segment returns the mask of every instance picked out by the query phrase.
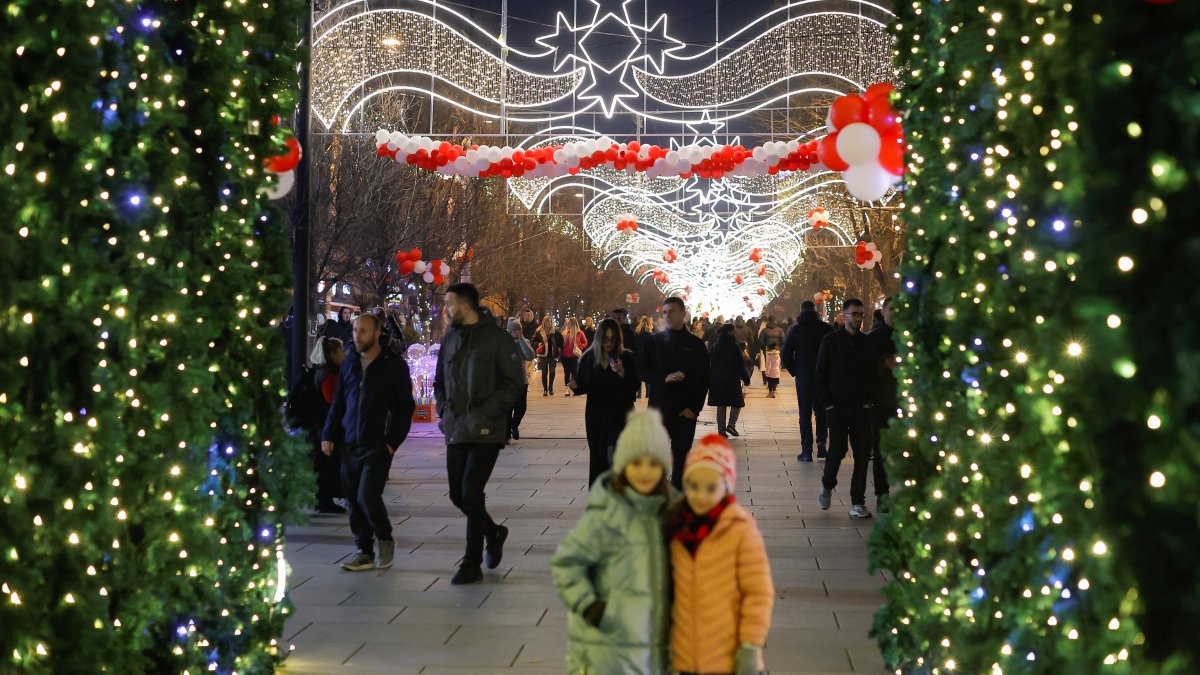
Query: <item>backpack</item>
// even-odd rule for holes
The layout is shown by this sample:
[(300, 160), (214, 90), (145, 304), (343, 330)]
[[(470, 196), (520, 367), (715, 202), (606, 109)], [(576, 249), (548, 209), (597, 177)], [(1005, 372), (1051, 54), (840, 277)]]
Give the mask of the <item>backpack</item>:
[(304, 367), (300, 375), (290, 389), (287, 396), (284, 409), (285, 420), (290, 428), (297, 429), (313, 429), (320, 423), (319, 416), (323, 401), (322, 393), (318, 390), (315, 380), (315, 369), (311, 367)]

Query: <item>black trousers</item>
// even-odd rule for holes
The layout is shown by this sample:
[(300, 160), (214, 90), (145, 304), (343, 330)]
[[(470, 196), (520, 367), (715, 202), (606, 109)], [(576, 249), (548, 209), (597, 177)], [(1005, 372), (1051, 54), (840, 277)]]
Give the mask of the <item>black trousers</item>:
[[(563, 367), (564, 375), (564, 385), (565, 385), (575, 378), (577, 372), (579, 357), (564, 357), (566, 356), (560, 358)], [(570, 392), (569, 386), (567, 390), (569, 394)]]
[(670, 438), (673, 463), (671, 470), (670, 482), (678, 489), (682, 490), (682, 473), (687, 454), (691, 448), (695, 437), (697, 420), (676, 415), (674, 418), (664, 419), (664, 425)]
[(848, 442), (854, 446), (854, 464), (851, 485), (851, 501), (853, 505), (865, 505), (866, 479), (871, 456), (873, 436), (873, 413), (871, 409), (859, 407), (836, 407), (828, 412), (830, 444), (822, 481), (824, 488), (831, 490), (836, 487), (838, 470), (848, 451)]
[(527, 410), (528, 398), (528, 383), (522, 388), (514, 407), (509, 411), (508, 420), (508, 436), (511, 437), (512, 430), (518, 430)]
[(342, 483), (341, 474), (342, 451), (340, 443), (335, 445), (331, 456), (326, 456), (320, 449), (321, 443), (320, 434), (316, 433), (314, 441), (314, 446), (312, 451), (314, 471), (316, 475), (316, 497), (318, 504), (328, 503), (335, 498), (342, 498), (345, 494)]
[(612, 458), (616, 442), (626, 423), (626, 414), (615, 415), (589, 412), (585, 412), (585, 427), (589, 452), (589, 489), (599, 475), (611, 468), (612, 464)]
[(349, 447), (345, 449), (341, 464), (343, 488), (349, 505), (349, 519), (357, 548), (369, 555), (373, 555), (373, 539), (392, 540), (392, 528), (383, 498), (383, 492), (388, 476), (393, 456), (386, 448), (378, 447)]
[(812, 379), (799, 374), (796, 379), (796, 385), (799, 413), (802, 453), (811, 455), (813, 448), (813, 421), (814, 415), (816, 420), (816, 444), (819, 450), (824, 450), (826, 445), (827, 429), (827, 418), (826, 411), (817, 404)]
[(543, 387), (544, 393), (553, 393), (553, 388), (556, 368), (555, 363), (555, 359), (543, 357), (538, 357), (538, 367), (541, 374), (541, 380)]
[(890, 411), (885, 408), (875, 408), (872, 441), (872, 461), (873, 479), (876, 495), (880, 496), (888, 494), (890, 490), (890, 485), (887, 475), (885, 458), (881, 444), (881, 435), (894, 417), (894, 411)]
[(447, 446), (447, 464), (450, 500), (467, 516), (466, 547), (462, 567), (482, 565), (485, 538), (491, 538), (496, 534), (498, 526), (487, 512), (485, 488), (492, 473), (502, 444), (452, 444)]
[(769, 376), (765, 378), (770, 392), (775, 392), (780, 381), (780, 378), (776, 377), (769, 377)]

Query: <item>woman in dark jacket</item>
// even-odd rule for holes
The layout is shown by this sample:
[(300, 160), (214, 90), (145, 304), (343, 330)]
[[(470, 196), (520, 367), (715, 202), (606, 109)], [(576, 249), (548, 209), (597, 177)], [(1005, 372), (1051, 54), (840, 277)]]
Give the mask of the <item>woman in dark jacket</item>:
[(545, 315), (540, 326), (530, 341), (537, 357), (537, 365), (541, 373), (543, 388), (543, 396), (552, 396), (555, 376), (556, 364), (561, 356), (564, 344), (562, 334), (555, 329), (553, 320), (549, 315)]
[[(710, 352), (711, 377), (708, 404), (717, 408), (717, 419), (718, 433), (724, 437), (740, 435), (735, 427), (741, 409), (745, 404), (741, 386), (750, 384), (750, 376), (745, 369), (742, 352), (735, 342), (733, 324), (725, 324), (719, 329), (717, 342)], [(728, 412), (729, 418), (726, 424), (726, 417)]]
[(335, 503), (334, 498), (344, 498), (340, 472), (341, 456), (340, 444), (335, 445), (333, 453), (327, 457), (320, 449), (320, 431), (324, 425), (338, 385), (338, 373), (346, 358), (343, 342), (335, 338), (321, 337), (311, 356), (315, 367), (311, 374), (317, 395), (314, 418), (312, 424), (314, 443), (313, 457), (317, 483), (317, 514), (344, 514), (346, 510)]
[(614, 319), (606, 318), (599, 325), (595, 340), (580, 359), (575, 378), (567, 384), (575, 393), (588, 396), (585, 407), (585, 427), (589, 449), (589, 486), (603, 473), (611, 467), (612, 453), (618, 437), (624, 428), (627, 415), (634, 405), (635, 396), (640, 386), (634, 354), (624, 347), (621, 327)]

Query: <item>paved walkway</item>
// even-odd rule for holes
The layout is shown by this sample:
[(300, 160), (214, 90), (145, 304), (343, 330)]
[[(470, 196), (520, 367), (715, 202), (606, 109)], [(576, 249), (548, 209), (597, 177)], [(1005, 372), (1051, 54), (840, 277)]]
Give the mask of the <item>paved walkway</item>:
[[(385, 493), (395, 525), (396, 566), (381, 573), (345, 573), (336, 565), (354, 551), (345, 516), (314, 516), (308, 525), (288, 531), (291, 595), (298, 611), (285, 627), (284, 640), (296, 648), (282, 670), (289, 675), (367, 674), (482, 675), (497, 673), (560, 674), (565, 671), (566, 611), (554, 590), (548, 562), (559, 541), (574, 524), (584, 504), (588, 462), (583, 425), (583, 398), (545, 398), (533, 389), (521, 439), (502, 452), (488, 488), (488, 511), (511, 532), (500, 569), (486, 572), (483, 584), (455, 588), (448, 583), (464, 548), (465, 520), (448, 500), (445, 478), (444, 445), (434, 424), (418, 424), (397, 455)], [(743, 435), (731, 443), (739, 455), (738, 499), (757, 517), (770, 557), (777, 596), (766, 659), (771, 674), (804, 673), (882, 672), (882, 660), (867, 632), (880, 601), (881, 575), (868, 575), (865, 540), (875, 520), (854, 521), (848, 517), (850, 462), (845, 462), (832, 510), (822, 513), (816, 503), (822, 465), (796, 462), (799, 443), (793, 382), (785, 378), (777, 399), (767, 399), (757, 374), (738, 428)], [(698, 436), (715, 430), (714, 409), (704, 409)]]

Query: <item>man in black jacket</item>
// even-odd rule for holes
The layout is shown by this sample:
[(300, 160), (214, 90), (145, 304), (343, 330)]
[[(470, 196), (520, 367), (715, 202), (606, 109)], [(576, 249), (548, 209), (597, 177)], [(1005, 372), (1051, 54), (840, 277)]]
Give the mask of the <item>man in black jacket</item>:
[(830, 326), (821, 320), (812, 301), (806, 300), (801, 305), (801, 311), (796, 323), (788, 332), (782, 348), (781, 361), (784, 368), (795, 377), (802, 448), (797, 460), (811, 463), (814, 442), (812, 418), (816, 418), (816, 438), (817, 456), (820, 460), (826, 457), (827, 422), (824, 410), (817, 402), (815, 394), (815, 372), (818, 353), (821, 342), (832, 330)]
[(527, 307), (521, 312), (520, 323), (524, 339), (528, 340), (532, 340), (540, 324), (536, 319), (533, 310)]
[(616, 308), (611, 311), (610, 315), (618, 324), (622, 332), (622, 339), (624, 348), (631, 351), (636, 355), (638, 350), (638, 341), (635, 332), (628, 319), (628, 310), (621, 308)]
[[(409, 371), (405, 360), (380, 346), (380, 322), (373, 314), (363, 314), (355, 321), (353, 331), (356, 350), (349, 352), (339, 372), (339, 385), (322, 432), (322, 452), (331, 455), (337, 442), (344, 448), (341, 469), (343, 486), (350, 508), (350, 522), (358, 550), (355, 556), (341, 566), (348, 571), (361, 571), (391, 567), (394, 555), (392, 528), (382, 496), (394, 454), (409, 432), (415, 407)], [(379, 539), (379, 557), (373, 556), (373, 541)]]
[(899, 401), (898, 396), (898, 383), (893, 371), (896, 365), (897, 348), (894, 342), (893, 313), (893, 299), (889, 296), (884, 299), (881, 309), (882, 322), (872, 329), (869, 336), (877, 341), (877, 347), (880, 351), (879, 388), (874, 401), (872, 459), (873, 478), (877, 500), (877, 510), (883, 511), (886, 507), (883, 499), (888, 496), (890, 488), (880, 442), (883, 429), (887, 428), (891, 420), (898, 418)]
[(483, 577), (481, 566), (485, 561), (490, 570), (500, 565), (508, 529), (495, 523), (486, 510), (485, 488), (506, 438), (509, 412), (516, 403), (524, 386), (523, 359), (517, 352), (514, 341), (485, 308), (479, 306), (479, 291), (470, 283), (458, 283), (447, 288), (444, 305), (451, 321), (451, 327), (442, 342), (437, 364), (434, 386), (440, 426), (446, 441), (450, 500), (467, 516), (466, 549), (463, 561), (450, 583), (457, 585), (479, 582)]
[(650, 346), (651, 353), (644, 356), (643, 363), (647, 370), (642, 380), (651, 384), (649, 405), (660, 410), (667, 431), (671, 439), (673, 463), (671, 483), (682, 490), (682, 473), (685, 460), (694, 440), (698, 415), (704, 405), (710, 382), (710, 364), (704, 342), (687, 330), (684, 301), (677, 297), (668, 297), (664, 303), (664, 313), (667, 323), (667, 330), (654, 334)]
[(872, 404), (877, 394), (880, 357), (877, 340), (860, 331), (866, 313), (863, 303), (856, 299), (846, 299), (843, 308), (844, 324), (842, 329), (831, 333), (823, 339), (818, 354), (815, 377), (815, 386), (818, 399), (827, 411), (830, 437), (830, 446), (822, 481), (823, 487), (818, 499), (821, 508), (826, 511), (831, 505), (831, 493), (837, 483), (838, 469), (848, 450), (847, 439), (854, 447), (854, 466), (851, 485), (851, 517), (866, 518), (872, 517), (865, 505), (866, 481), (872, 446)]

